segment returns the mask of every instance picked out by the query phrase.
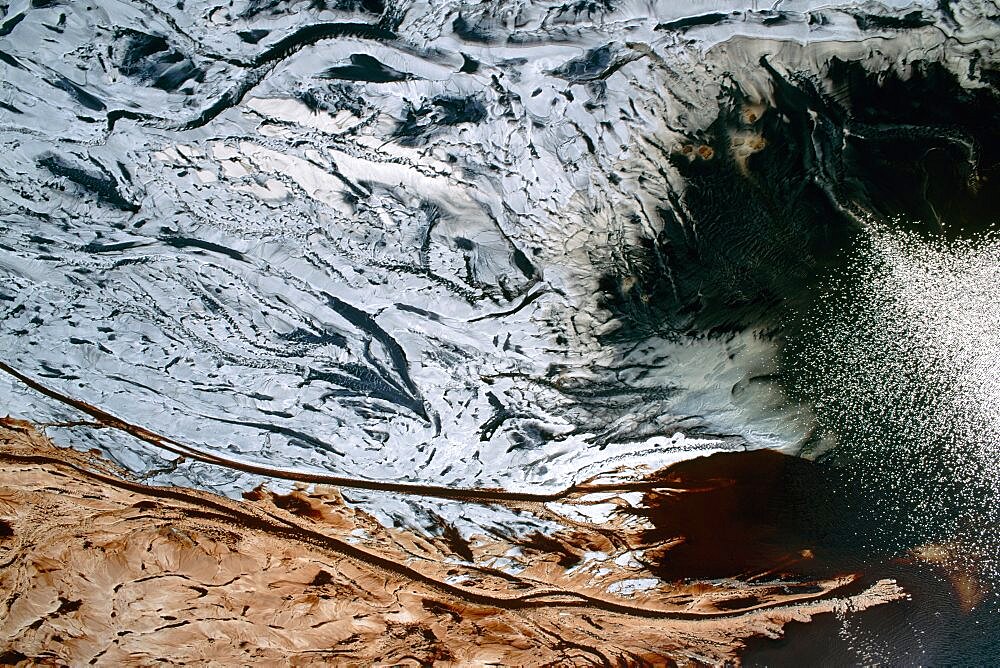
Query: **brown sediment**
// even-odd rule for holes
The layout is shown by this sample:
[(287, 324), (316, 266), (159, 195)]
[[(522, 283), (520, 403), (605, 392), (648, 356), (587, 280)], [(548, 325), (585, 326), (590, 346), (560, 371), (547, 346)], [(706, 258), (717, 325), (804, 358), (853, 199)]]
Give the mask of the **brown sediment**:
[[(806, 592), (771, 582), (661, 582), (648, 564), (627, 562), (604, 533), (577, 526), (551, 536), (501, 539), (444, 532), (437, 538), (384, 527), (371, 516), (347, 506), (335, 489), (304, 487), (282, 496), (258, 487), (242, 503), (200, 491), (143, 485), (94, 455), (56, 447), (29, 424), (7, 418), (0, 421), (0, 652), (7, 662), (138, 664), (263, 661), (422, 665), (496, 662), (516, 665), (614, 663), (687, 665), (732, 662), (745, 639), (778, 634), (786, 623), (837, 610), (860, 609), (902, 597), (900, 589), (886, 580), (847, 595), (853, 577), (820, 578)], [(630, 546), (639, 547), (650, 525), (632, 526), (624, 515), (603, 527), (619, 528)], [(632, 593), (612, 585), (647, 579), (655, 584)], [(565, 503), (588, 504), (586, 493)]]
[(744, 123), (748, 125), (754, 125), (763, 115), (767, 109), (766, 105), (759, 103), (754, 104), (746, 104), (741, 110), (741, 118)]
[(768, 144), (762, 135), (750, 132), (736, 132), (731, 135), (730, 147), (731, 153), (741, 173), (745, 176), (750, 176), (748, 164), (750, 156), (765, 149)]
[(978, 565), (984, 561), (976, 551), (956, 542), (926, 544), (911, 550), (911, 555), (920, 561), (936, 566), (944, 571), (951, 585), (962, 613), (970, 613), (984, 601), (989, 591), (986, 580), (979, 571)]

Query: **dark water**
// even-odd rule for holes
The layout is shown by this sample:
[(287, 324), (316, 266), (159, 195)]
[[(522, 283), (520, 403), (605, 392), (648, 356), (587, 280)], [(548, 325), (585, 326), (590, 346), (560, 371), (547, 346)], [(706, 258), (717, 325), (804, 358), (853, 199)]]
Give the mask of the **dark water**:
[[(785, 641), (755, 644), (747, 661), (759, 665), (993, 665), (1000, 631), (998, 499), (1000, 495), (1000, 247), (995, 231), (1000, 141), (996, 123), (1000, 102), (994, 86), (965, 90), (938, 62), (915, 67), (909, 77), (878, 76), (857, 62), (832, 61), (821, 87), (810, 77), (785, 77), (772, 69), (775, 105), (758, 116), (740, 112), (740, 96), (715, 125), (715, 161), (677, 161), (687, 180), (683, 214), (698, 220), (697, 235), (674, 207), (664, 211), (663, 231), (649, 252), (672, 271), (654, 270), (644, 286), (656, 297), (623, 294), (615, 304), (641, 328), (673, 329), (687, 336), (721, 337), (755, 327), (778, 347), (776, 368), (748, 380), (779, 385), (787, 404), (803, 407), (801, 453), (819, 462), (817, 467), (740, 459), (730, 473), (739, 483), (711, 502), (712, 514), (679, 507), (673, 511), (694, 513), (693, 535), (721, 547), (714, 556), (691, 549), (668, 562), (663, 577), (718, 576), (810, 549), (817, 555), (793, 566), (808, 574), (859, 570), (869, 578), (896, 577), (912, 596), (910, 601), (790, 630)], [(725, 158), (726, 142), (752, 129), (769, 147), (742, 162)]]
[(996, 366), (1000, 333), (996, 276), (1000, 270), (1000, 247), (993, 235), (971, 234), (958, 240), (880, 224), (863, 232), (841, 256), (842, 262), (809, 286), (809, 306), (788, 315), (784, 333), (783, 372), (792, 396), (815, 405), (820, 439), (837, 447), (819, 455), (820, 485), (796, 475), (813, 492), (796, 499), (785, 494), (801, 524), (815, 522), (814, 532), (831, 522), (830, 536), (869, 577), (894, 577), (911, 596), (910, 600), (861, 612), (820, 619), (802, 628), (790, 627), (783, 640), (753, 642), (745, 655), (748, 665), (994, 665), (1000, 656), (1000, 599), (998, 591), (997, 457), (1000, 441)]
[(778, 640), (756, 640), (749, 643), (743, 658), (747, 666), (791, 666), (795, 665), (838, 666), (861, 665), (903, 666), (993, 666), (1000, 656), (1000, 627), (996, 620), (996, 609), (986, 604), (971, 612), (964, 612), (956, 602), (952, 587), (940, 571), (929, 567), (890, 565), (881, 572), (894, 577), (912, 595), (913, 599), (843, 616), (823, 615), (806, 624), (791, 623), (786, 629), (784, 637)]
[[(791, 623), (780, 640), (756, 639), (749, 643), (743, 659), (750, 666), (848, 665), (925, 666), (953, 665), (992, 666), (1000, 655), (1000, 624), (994, 554), (982, 551), (992, 540), (994, 526), (986, 524), (950, 532), (955, 519), (966, 518), (976, 509), (954, 496), (941, 502), (951, 515), (916, 518), (885, 481), (880, 490), (860, 483), (858, 472), (848, 469), (850, 448), (844, 447), (845, 455), (817, 463), (768, 451), (721, 453), (672, 466), (671, 484), (696, 492), (670, 496), (647, 495), (644, 515), (655, 525), (645, 538), (650, 544), (682, 534), (686, 542), (663, 551), (649, 550), (647, 556), (658, 561), (653, 571), (665, 580), (736, 577), (757, 582), (782, 581), (790, 591), (810, 587), (817, 579), (850, 573), (859, 574), (858, 589), (884, 579), (896, 580), (910, 598), (861, 611), (845, 611), (816, 617), (809, 624)], [(894, 472), (911, 486), (912, 496), (932, 489), (920, 470)], [(938, 473), (955, 475), (939, 465)]]
[[(779, 640), (756, 639), (749, 642), (743, 658), (750, 666), (861, 665), (911, 666), (920, 665), (993, 665), (1000, 652), (1000, 622), (993, 555), (980, 552), (990, 533), (990, 526), (969, 527), (963, 532), (947, 532), (948, 522), (935, 517), (916, 522), (890, 493), (891, 485), (876, 489), (858, 484), (858, 475), (847, 467), (847, 457), (831, 458), (819, 463), (764, 450), (741, 453), (721, 453), (676, 464), (669, 469), (663, 482), (686, 493), (647, 492), (642, 509), (632, 510), (654, 525), (643, 538), (648, 545), (670, 544), (644, 551), (654, 573), (665, 581), (734, 578), (753, 583), (781, 583), (785, 592), (808, 593), (822, 579), (855, 573), (859, 579), (844, 591), (859, 591), (879, 580), (894, 579), (906, 592), (909, 598), (861, 611), (847, 609), (815, 617), (809, 624), (792, 623)], [(956, 518), (971, 511), (952, 500), (949, 510)], [(925, 484), (916, 472), (908, 477), (915, 491)], [(741, 605), (755, 605), (753, 598), (736, 601)], [(683, 535), (680, 545), (669, 540)]]

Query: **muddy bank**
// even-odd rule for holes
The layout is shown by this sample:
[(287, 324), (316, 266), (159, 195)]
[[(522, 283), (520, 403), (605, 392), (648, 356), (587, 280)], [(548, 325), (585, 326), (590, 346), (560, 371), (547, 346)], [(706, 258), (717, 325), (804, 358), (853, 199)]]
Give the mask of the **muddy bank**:
[[(587, 568), (582, 554), (632, 540), (626, 527), (586, 525), (520, 546), (485, 536), (468, 541), (454, 534), (429, 539), (381, 526), (366, 514), (349, 508), (334, 489), (302, 489), (283, 496), (258, 488), (243, 503), (198, 491), (145, 486), (93, 455), (56, 447), (27, 423), (6, 419), (0, 426), (0, 509), (3, 570), (0, 579), (4, 662), (102, 662), (139, 664), (200, 661), (225, 662), (275, 660), (410, 664), (495, 661), (508, 664), (642, 662), (688, 664), (734, 662), (738, 650), (750, 636), (776, 636), (787, 623), (838, 610), (861, 609), (903, 597), (902, 590), (887, 580), (862, 588), (852, 576), (819, 580), (808, 591), (735, 581), (659, 583), (647, 589), (609, 586), (609, 581), (642, 580), (642, 566), (606, 562), (601, 569)], [(529, 567), (517, 572), (498, 564), (498, 555), (530, 552)]]

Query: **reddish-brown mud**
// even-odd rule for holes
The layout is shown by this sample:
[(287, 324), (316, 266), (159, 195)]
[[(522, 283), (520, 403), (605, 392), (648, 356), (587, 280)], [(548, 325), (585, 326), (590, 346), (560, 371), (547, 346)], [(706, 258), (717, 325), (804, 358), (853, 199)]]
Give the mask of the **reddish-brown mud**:
[[(56, 447), (29, 424), (6, 418), (0, 426), (0, 660), (9, 663), (148, 665), (170, 663), (231, 665), (252, 662), (425, 665), (430, 664), (586, 665), (605, 664), (695, 665), (733, 663), (746, 638), (778, 635), (785, 624), (836, 610), (858, 609), (895, 600), (904, 594), (888, 580), (863, 588), (850, 576), (820, 578), (801, 588), (737, 580), (664, 582), (642, 552), (669, 544), (644, 544), (656, 526), (623, 512), (602, 523), (577, 522), (553, 535), (506, 541), (445, 531), (431, 539), (381, 526), (375, 519), (346, 505), (334, 488), (302, 488), (283, 496), (258, 488), (240, 502), (193, 490), (145, 486), (93, 455)], [(595, 503), (589, 494), (576, 494), (554, 507), (532, 504), (535, 510), (556, 516)]]

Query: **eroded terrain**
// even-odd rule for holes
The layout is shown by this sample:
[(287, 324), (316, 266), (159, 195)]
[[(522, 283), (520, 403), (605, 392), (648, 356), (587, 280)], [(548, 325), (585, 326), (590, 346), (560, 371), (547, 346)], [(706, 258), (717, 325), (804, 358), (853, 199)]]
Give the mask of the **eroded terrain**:
[[(403, 664), (494, 662), (509, 664), (635, 662), (717, 663), (733, 659), (743, 640), (754, 635), (777, 635), (788, 621), (805, 621), (815, 614), (858, 610), (903, 597), (900, 588), (886, 580), (859, 588), (850, 576), (795, 583), (754, 582), (752, 578), (652, 586), (641, 556), (643, 528), (624, 521), (598, 527), (582, 522), (572, 531), (515, 544), (480, 535), (469, 542), (454, 534), (431, 540), (384, 526), (365, 513), (348, 508), (334, 490), (300, 489), (284, 495), (254, 489), (244, 503), (194, 490), (144, 486), (95, 455), (55, 447), (28, 423), (6, 419), (0, 427), (0, 504), (4, 568), (1, 572), (3, 660), (134, 664), (276, 660)], [(593, 506), (585, 495), (565, 499), (566, 506)]]

